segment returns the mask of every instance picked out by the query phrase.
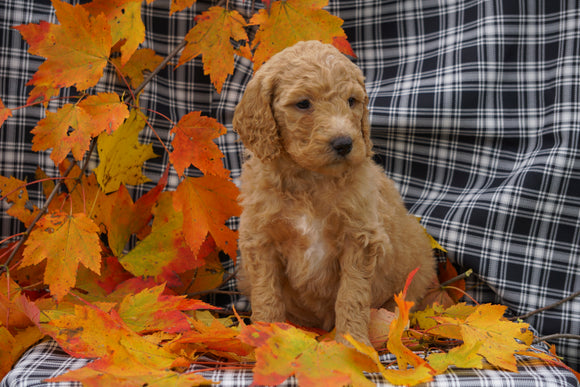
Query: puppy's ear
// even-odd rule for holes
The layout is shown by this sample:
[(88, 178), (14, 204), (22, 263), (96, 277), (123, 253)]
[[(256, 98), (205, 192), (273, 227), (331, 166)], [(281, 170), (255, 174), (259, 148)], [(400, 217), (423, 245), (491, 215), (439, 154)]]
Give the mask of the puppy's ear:
[(272, 110), (272, 102), (274, 90), (274, 82), (273, 75), (263, 67), (248, 84), (240, 102), (236, 107), (233, 119), (233, 128), (239, 135), (245, 146), (257, 157), (261, 160), (266, 161), (274, 159), (280, 154), (281, 146), (277, 125)]
[[(361, 128), (365, 145), (366, 147), (366, 152), (368, 157), (372, 157), (373, 153), (373, 145), (371, 140), (370, 125), (368, 105), (369, 101), (368, 96), (365, 90), (365, 96), (363, 104), (363, 115), (361, 121)], [(363, 87), (364, 89), (364, 82)]]

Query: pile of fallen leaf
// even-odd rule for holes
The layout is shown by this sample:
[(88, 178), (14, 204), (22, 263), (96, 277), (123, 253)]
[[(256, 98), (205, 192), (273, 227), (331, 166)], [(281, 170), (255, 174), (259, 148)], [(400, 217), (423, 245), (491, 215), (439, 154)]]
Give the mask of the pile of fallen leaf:
[[(252, 369), (255, 384), (276, 385), (294, 375), (300, 385), (373, 385), (364, 373), (380, 373), (388, 382), (399, 385), (413, 385), (431, 380), (450, 366), (481, 369), (490, 365), (517, 373), (516, 356), (531, 356), (557, 366), (566, 367), (556, 355), (538, 351), (530, 347), (534, 336), (525, 323), (509, 321), (503, 317), (506, 307), (499, 305), (470, 305), (460, 303), (447, 307), (435, 305), (423, 311), (409, 314), (413, 303), (405, 300), (405, 290), (394, 298), (398, 307), (396, 315), (390, 322), (375, 319), (372, 324), (386, 332), (386, 337), (370, 336), (380, 351), (347, 337), (352, 347), (334, 341), (331, 333), (314, 332), (283, 323), (257, 323), (247, 326), (239, 316), (218, 318), (208, 311), (219, 309), (201, 301), (175, 295), (163, 285), (156, 285), (140, 278), (131, 278), (108, 294), (97, 286), (89, 292), (72, 291), (57, 304), (52, 298), (41, 298), (33, 302), (5, 272), (0, 278), (0, 319), (10, 325), (0, 327), (0, 372), (5, 373), (24, 350), (45, 336), (52, 337), (70, 355), (94, 360), (83, 367), (63, 374), (48, 381), (79, 381), (86, 385), (162, 386), (195, 385), (212, 383), (195, 372), (187, 372), (191, 365), (229, 369)], [(396, 356), (396, 367), (386, 367), (379, 359), (379, 352), (390, 352)]]

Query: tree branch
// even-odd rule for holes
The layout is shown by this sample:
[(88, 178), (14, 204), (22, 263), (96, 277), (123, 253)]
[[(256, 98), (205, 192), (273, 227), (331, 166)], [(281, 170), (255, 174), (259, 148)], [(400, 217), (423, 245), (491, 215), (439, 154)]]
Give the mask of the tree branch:
[(534, 345), (543, 341), (547, 341), (564, 338), (567, 339), (571, 339), (580, 340), (580, 335), (568, 334), (562, 333), (558, 333), (560, 334), (554, 334), (535, 338), (533, 341)]
[[(186, 46), (187, 42), (184, 38), (173, 50), (168, 56), (164, 58), (162, 62), (150, 73), (147, 75), (143, 81), (133, 92), (134, 95), (138, 95), (145, 87), (169, 62), (172, 59), (179, 54), (180, 51)], [(132, 98), (130, 95), (126, 102), (130, 102)]]
[[(62, 176), (63, 177), (55, 186), (48, 197), (45, 203), (31, 223), (28, 227), (4, 264), (0, 266), (0, 274), (6, 271), (18, 252), (29, 236), (32, 230), (40, 219), (48, 210), (49, 206), (59, 192), (66, 179), (76, 164), (77, 163), (73, 160)], [(94, 139), (83, 163), (79, 177), (75, 180), (75, 184), (69, 192), (69, 194), (73, 192), (80, 182), (82, 177), (88, 166), (89, 160), (96, 146), (96, 142)]]
[(555, 308), (566, 302), (571, 300), (579, 296), (580, 295), (580, 291), (577, 291), (569, 296), (552, 304), (543, 307), (529, 312), (523, 315), (512, 318), (512, 320), (522, 319), (522, 320), (545, 311), (551, 309)]
[[(64, 183), (64, 178), (56, 184), (44, 205), (39, 211), (36, 216), (28, 227), (4, 264), (0, 266), (0, 274), (8, 270), (8, 268), (17, 253), (25, 242), (38, 221), (47, 211), (50, 204), (59, 192), (61, 187)], [(67, 177), (72, 170), (75, 164), (73, 161), (63, 175), (63, 177)]]

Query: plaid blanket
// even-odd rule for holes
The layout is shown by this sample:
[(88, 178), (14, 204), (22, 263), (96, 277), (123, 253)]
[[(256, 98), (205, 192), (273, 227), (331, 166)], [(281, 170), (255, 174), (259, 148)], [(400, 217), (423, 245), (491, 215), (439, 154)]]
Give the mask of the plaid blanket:
[[(365, 75), (370, 101), (371, 122), (377, 160), (396, 182), (411, 212), (420, 217), (425, 227), (448, 250), (450, 258), (461, 270), (474, 269), (467, 288), (477, 301), (506, 304), (513, 315), (521, 315), (580, 291), (580, 6), (576, 1), (514, 0), (419, 1), (401, 0), (331, 0), (327, 10), (345, 20), (343, 25)], [(212, 87), (198, 59), (175, 70), (168, 66), (149, 84), (140, 99), (141, 105), (176, 119), (195, 109), (214, 117), (231, 129), (233, 110), (252, 74), (250, 61), (238, 58), (234, 75), (229, 77), (220, 95)], [(12, 25), (56, 19), (48, 0), (2, 0), (0, 10), (0, 97), (9, 108), (25, 104), (25, 85), (43, 59), (26, 54), (27, 46)], [(0, 129), (0, 175), (32, 180), (38, 165), (51, 176), (57, 173), (47, 153), (30, 152), (30, 130), (43, 115), (42, 109), (33, 107), (19, 112)], [(193, 16), (210, 5), (199, 0), (193, 8), (168, 17), (169, 0), (158, 0), (144, 8), (143, 17), (148, 30), (145, 45), (166, 56), (193, 25)], [(543, 336), (559, 332), (580, 335), (580, 298), (526, 319)], [(47, 343), (30, 351), (13, 372), (40, 372), (51, 364), (70, 361)], [(242, 147), (231, 130), (217, 141), (234, 178), (239, 176)], [(168, 157), (153, 138), (153, 133), (144, 131), (141, 141), (154, 143), (155, 152), (164, 156), (146, 163), (145, 174), (155, 181), (159, 178)], [(580, 365), (577, 339), (552, 340), (567, 364), (577, 369)], [(450, 385), (464, 380), (488, 380), (487, 372), (456, 371), (448, 375)], [(2, 211), (0, 215), (1, 238), (22, 230)], [(165, 142), (169, 139), (170, 126), (164, 119), (151, 115), (152, 124)], [(120, 90), (115, 74), (108, 72), (95, 91)], [(253, 1), (231, 0), (229, 5), (247, 13)], [(42, 203), (42, 191), (30, 187), (30, 200)], [(168, 186), (176, 186), (177, 176), (171, 171)], [(34, 362), (47, 362), (35, 368), (19, 369)], [(223, 377), (234, 381), (245, 377), (238, 374)], [(134, 189), (135, 196), (153, 186)], [(517, 376), (498, 373), (513, 381)], [(543, 366), (541, 373), (554, 371)]]
[[(511, 373), (490, 368), (480, 370), (472, 369), (460, 369), (452, 368), (444, 374), (436, 376), (435, 380), (425, 385), (431, 387), (486, 387), (494, 385), (505, 386), (509, 385), (516, 386), (543, 387), (550, 386), (571, 387), (580, 385), (572, 373), (564, 369), (547, 365), (538, 360), (520, 357), (518, 361), (518, 373)], [(69, 370), (79, 368), (87, 364), (90, 360), (73, 358), (66, 354), (54, 341), (50, 340), (41, 343), (28, 351), (17, 365), (3, 380), (0, 387), (80, 387), (81, 383), (73, 382), (47, 383), (42, 380), (59, 375)], [(188, 371), (195, 371), (205, 378), (212, 380), (222, 386), (249, 386), (254, 379), (251, 370), (236, 370), (217, 368), (213, 366), (205, 371), (203, 366), (192, 366)], [(368, 374), (368, 378), (378, 386), (391, 386), (379, 373)], [(393, 355), (383, 355), (380, 360), (386, 365), (396, 360)], [(298, 386), (296, 379), (293, 375), (281, 385), (285, 386)]]

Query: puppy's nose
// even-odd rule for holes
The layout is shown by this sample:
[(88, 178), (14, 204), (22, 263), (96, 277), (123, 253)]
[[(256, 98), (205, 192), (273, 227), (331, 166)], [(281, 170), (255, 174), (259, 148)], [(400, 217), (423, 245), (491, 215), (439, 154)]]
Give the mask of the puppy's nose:
[(346, 136), (341, 136), (335, 138), (331, 140), (331, 145), (334, 150), (337, 154), (341, 156), (345, 156), (351, 152), (352, 148), (352, 140), (350, 137)]

